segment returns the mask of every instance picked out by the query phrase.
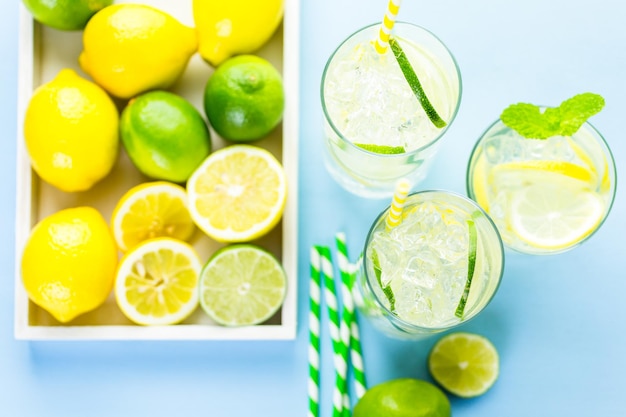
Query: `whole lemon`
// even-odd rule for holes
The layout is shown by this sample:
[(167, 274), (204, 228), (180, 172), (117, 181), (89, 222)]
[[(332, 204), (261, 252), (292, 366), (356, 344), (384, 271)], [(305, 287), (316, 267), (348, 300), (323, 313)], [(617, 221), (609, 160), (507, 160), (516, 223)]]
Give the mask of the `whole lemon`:
[(409, 378), (400, 378), (381, 383), (370, 388), (359, 400), (354, 408), (353, 417), (451, 417), (451, 404), (446, 395), (436, 386), (426, 381)]
[(209, 130), (202, 116), (194, 106), (182, 97), (168, 91), (150, 91), (132, 99), (122, 113), (120, 125), (121, 139), (128, 154), (133, 163), (142, 173), (151, 178), (183, 183), (208, 155), (211, 150), (211, 142)]
[(25, 246), (21, 260), (21, 270), (23, 283), (30, 300), (46, 310), (62, 323), (68, 322), (81, 314), (94, 309), (103, 304), (111, 291), (115, 277), (118, 258), (115, 242), (106, 221), (96, 209), (87, 206), (61, 210), (45, 218), (34, 227)]
[(199, 52), (202, 58), (212, 65), (216, 67), (232, 56), (240, 54), (246, 54), (254, 52), (266, 43), (276, 30), (282, 19), (284, 10), (284, 0), (267, 0), (263, 1), (253, 0), (193, 0), (193, 16), (199, 39)]
[(251, 55), (242, 55), (229, 59), (217, 68), (208, 80), (204, 94), (204, 105), (205, 111), (211, 125), (222, 138), (233, 141), (242, 142), (252, 141), (262, 138), (275, 128), (282, 119), (284, 108), (284, 93), (281, 75), (268, 61), (260, 57)]
[(72, 69), (62, 69), (53, 80), (37, 88), (33, 94), (26, 109), (24, 124), (24, 136), (32, 167), (43, 180), (64, 191), (71, 192), (87, 190), (110, 173), (117, 159), (119, 144), (119, 113), (114, 103), (104, 90), (94, 83), (79, 76)]
[(61, 30), (79, 30), (83, 29), (90, 18), (98, 11), (103, 8), (112, 4), (114, 0), (22, 0), (23, 3), (37, 21), (48, 26)]
[(83, 38), (83, 50), (79, 57), (80, 67), (100, 85), (111, 94), (120, 98), (127, 99), (148, 90), (169, 88), (183, 73), (191, 57), (197, 50), (197, 37), (194, 29), (184, 25), (167, 13), (151, 6), (139, 4), (116, 4), (105, 8), (94, 15), (85, 27)]

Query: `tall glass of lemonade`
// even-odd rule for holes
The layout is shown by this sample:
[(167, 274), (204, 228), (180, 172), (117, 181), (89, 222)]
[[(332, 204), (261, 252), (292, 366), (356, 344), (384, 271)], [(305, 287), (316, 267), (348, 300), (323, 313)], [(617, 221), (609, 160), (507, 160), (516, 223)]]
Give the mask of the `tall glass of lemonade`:
[(366, 239), (365, 246), (354, 288), (355, 303), (363, 314), (382, 332), (392, 337), (415, 339), (452, 328), (476, 316), (486, 307), (495, 294), (501, 279), (504, 266), (503, 247), (497, 229), (485, 212), (472, 201), (460, 195), (445, 191), (421, 191), (408, 196), (398, 225), (390, 229), (386, 221), (390, 208), (383, 211), (374, 222)]
[[(584, 108), (586, 102), (594, 103), (602, 98), (592, 95), (580, 95), (564, 103), (573, 103), (560, 108), (533, 107), (526, 104), (509, 107), (519, 111), (518, 125), (533, 129), (545, 122), (546, 128), (524, 135), (503, 122), (514, 125), (515, 112), (507, 112), (486, 130), (476, 144), (470, 158), (467, 173), (467, 193), (491, 216), (498, 228), (506, 246), (516, 251), (529, 254), (554, 254), (566, 251), (579, 245), (595, 233), (609, 214), (615, 196), (616, 184), (616, 169), (610, 149), (601, 134), (590, 124), (573, 111), (577, 108)], [(559, 126), (569, 126), (575, 120), (582, 120), (574, 128), (561, 132)]]
[(421, 85), (422, 92), (443, 123), (434, 123), (409, 84), (392, 48), (381, 54), (374, 47), (380, 24), (369, 25), (350, 36), (333, 52), (326, 65), (321, 82), (321, 99), (325, 122), (325, 164), (332, 177), (346, 189), (358, 195), (375, 198), (392, 196), (397, 180), (405, 178), (416, 184), (425, 177), (429, 163), (435, 154), (440, 140), (456, 116), (459, 107), (461, 94), (461, 78), (457, 63), (448, 49), (437, 37), (422, 27), (398, 21), (393, 28), (392, 37), (401, 48)]

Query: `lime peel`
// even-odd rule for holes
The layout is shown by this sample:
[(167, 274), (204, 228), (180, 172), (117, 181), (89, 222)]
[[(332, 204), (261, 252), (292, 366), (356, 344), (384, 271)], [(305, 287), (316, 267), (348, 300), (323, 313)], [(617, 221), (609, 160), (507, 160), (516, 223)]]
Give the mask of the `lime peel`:
[(438, 128), (444, 128), (447, 124), (439, 115), (426, 95), (418, 78), (408, 59), (404, 53), (401, 47), (395, 38), (390, 38), (389, 44), (404, 76), (412, 90), (431, 122)]

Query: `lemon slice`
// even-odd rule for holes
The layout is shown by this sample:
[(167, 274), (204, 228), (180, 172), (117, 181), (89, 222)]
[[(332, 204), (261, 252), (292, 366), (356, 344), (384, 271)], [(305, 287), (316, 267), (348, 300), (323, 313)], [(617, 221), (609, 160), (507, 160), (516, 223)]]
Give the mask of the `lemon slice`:
[(224, 248), (214, 254), (202, 271), (200, 281), (200, 303), (205, 312), (217, 323), (228, 326), (243, 326), (259, 324), (267, 320), (275, 314), (281, 306), (286, 295), (287, 279), (282, 266), (274, 256), (257, 246), (245, 244), (240, 244)]
[(284, 209), (286, 198), (286, 180), (283, 168), (273, 155), (265, 149), (249, 145), (233, 145), (214, 152), (201, 164), (191, 176), (187, 184), (190, 212), (193, 220), (199, 228), (215, 240), (223, 242), (246, 242), (257, 238), (267, 233), (279, 222)]
[(120, 250), (126, 251), (143, 241), (151, 238), (168, 236), (182, 240), (188, 240), (193, 234), (195, 227), (187, 207), (187, 195), (185, 189), (177, 184), (161, 181), (139, 184), (126, 192), (118, 202), (114, 210), (111, 223), (115, 239)]
[(115, 297), (122, 312), (133, 322), (143, 325), (165, 325), (177, 323), (185, 319), (198, 307), (198, 280), (202, 265), (194, 249), (189, 244), (166, 236), (145, 241), (126, 253), (119, 264), (115, 285)]
[(499, 372), (499, 357), (497, 351), (491, 342), (484, 337), (476, 334), (461, 332), (449, 334), (441, 338), (433, 347), (428, 358), (429, 371), (435, 380), (445, 389), (458, 396), (466, 398), (473, 397), (484, 394), (496, 382)]
[(525, 181), (528, 179), (524, 177), (532, 174), (533, 172), (542, 176), (551, 173), (562, 176), (581, 181), (588, 184), (594, 184), (597, 180), (597, 176), (596, 172), (579, 165), (567, 161), (545, 160), (529, 160), (525, 161), (517, 161), (500, 164), (495, 167), (492, 175), (496, 176), (500, 176), (508, 174), (514, 175)]
[(563, 249), (575, 244), (593, 232), (601, 221), (605, 211), (605, 206), (599, 195), (583, 188), (573, 187), (567, 181), (558, 183), (539, 183), (526, 187), (512, 195), (510, 211), (510, 225), (514, 233), (522, 240), (532, 246), (539, 248), (553, 250)]

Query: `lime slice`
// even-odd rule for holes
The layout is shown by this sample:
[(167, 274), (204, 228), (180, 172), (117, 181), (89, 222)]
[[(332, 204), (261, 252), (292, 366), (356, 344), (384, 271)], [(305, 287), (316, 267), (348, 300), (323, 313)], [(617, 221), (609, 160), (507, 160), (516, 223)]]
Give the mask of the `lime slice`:
[(474, 273), (477, 253), (477, 232), (475, 224), (473, 220), (467, 220), (469, 238), (468, 259), (468, 266), (466, 284), (461, 298), (454, 315), (462, 319), (469, 294)]
[(274, 256), (257, 246), (245, 244), (240, 244), (224, 248), (215, 253), (202, 270), (200, 281), (200, 303), (205, 312), (218, 323), (227, 326), (243, 326), (259, 324), (267, 320), (275, 314), (283, 303), (286, 293), (287, 279), (282, 266)]
[(524, 188), (512, 196), (510, 210), (510, 226), (515, 234), (522, 240), (532, 246), (543, 249), (554, 250), (564, 249), (575, 244), (593, 232), (601, 222), (605, 211), (605, 205), (599, 195), (583, 188), (571, 186), (569, 182), (559, 183), (537, 183)]
[(428, 117), (435, 126), (439, 128), (444, 128), (447, 124), (439, 115), (426, 95), (417, 76), (408, 59), (397, 41), (392, 37), (389, 42), (392, 51), (397, 61), (404, 76), (412, 90)]
[(187, 207), (187, 195), (185, 189), (179, 185), (163, 181), (158, 181), (141, 184), (132, 188), (122, 196), (116, 205), (113, 214), (111, 224), (115, 239), (118, 246), (124, 252), (145, 240), (157, 237), (167, 236), (183, 240), (188, 240), (196, 229)]
[(484, 337), (476, 334), (461, 332), (455, 332), (442, 337), (433, 347), (428, 358), (429, 371), (435, 380), (445, 389), (458, 396), (468, 398), (484, 394), (495, 382), (499, 373), (499, 359), (497, 351), (491, 342)]
[(370, 152), (381, 154), (400, 154), (406, 152), (404, 147), (400, 146), (374, 145), (376, 144), (365, 144), (353, 143), (357, 146), (361, 148)]
[(193, 220), (207, 235), (220, 242), (247, 242), (258, 238), (269, 232), (281, 219), (285, 207), (287, 189), (285, 172), (279, 161), (268, 151), (260, 147), (248, 145), (232, 145), (214, 152), (195, 170), (187, 183), (190, 213)]
[(135, 323), (143, 325), (164, 325), (177, 323), (188, 317), (198, 306), (198, 279), (202, 265), (195, 250), (187, 243), (168, 237), (162, 237), (145, 241), (126, 253), (119, 264), (115, 285), (115, 295), (118, 305), (124, 314)]

